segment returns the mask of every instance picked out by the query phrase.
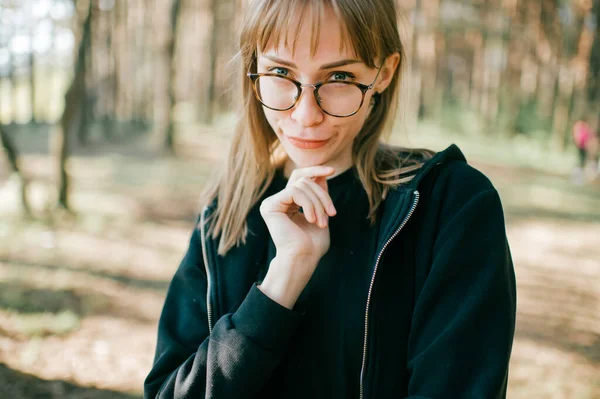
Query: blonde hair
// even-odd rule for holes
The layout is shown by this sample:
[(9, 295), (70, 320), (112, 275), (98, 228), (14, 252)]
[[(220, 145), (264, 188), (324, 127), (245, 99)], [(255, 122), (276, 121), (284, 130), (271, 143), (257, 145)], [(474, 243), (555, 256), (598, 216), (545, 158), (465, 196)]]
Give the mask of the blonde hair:
[[(398, 89), (400, 78), (407, 66), (404, 47), (399, 36), (395, 0), (366, 1), (362, 0), (288, 0), (284, 1), (256, 0), (249, 5), (239, 37), (239, 50), (234, 60), (238, 63), (242, 103), (237, 105), (241, 110), (235, 129), (225, 167), (217, 178), (210, 182), (202, 196), (202, 204), (207, 205), (216, 200), (216, 207), (209, 221), (209, 236), (219, 239), (218, 254), (223, 255), (234, 246), (245, 242), (247, 231), (246, 219), (251, 209), (261, 198), (271, 183), (276, 171), (285, 161), (285, 156), (276, 136), (266, 119), (261, 105), (254, 96), (252, 84), (245, 73), (257, 71), (257, 50), (266, 48), (268, 43), (279, 43), (282, 38), (287, 46), (291, 42), (294, 51), (302, 23), (308, 15), (312, 23), (311, 52), (316, 54), (321, 18), (327, 6), (342, 22), (342, 38), (347, 38), (348, 44), (358, 58), (371, 68), (376, 68), (375, 59), (383, 60), (395, 53), (400, 53), (400, 62), (387, 89), (381, 93), (353, 144), (352, 153), (353, 161), (360, 180), (368, 196), (370, 207), (368, 218), (375, 224), (377, 210), (391, 188), (410, 181), (414, 173), (433, 153), (427, 150), (409, 150), (400, 155), (401, 149), (383, 144), (390, 134), (398, 105)], [(293, 38), (288, 37), (288, 25), (293, 15), (299, 15), (298, 27)]]

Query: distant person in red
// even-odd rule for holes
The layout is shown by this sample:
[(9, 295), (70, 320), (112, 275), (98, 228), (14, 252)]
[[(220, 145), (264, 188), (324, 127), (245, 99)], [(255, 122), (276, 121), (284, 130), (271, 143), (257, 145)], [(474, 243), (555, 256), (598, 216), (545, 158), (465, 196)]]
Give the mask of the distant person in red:
[(579, 166), (582, 171), (585, 167), (586, 161), (590, 144), (594, 138), (594, 134), (591, 127), (589, 123), (579, 120), (574, 124), (573, 129), (573, 139), (578, 150), (579, 158)]

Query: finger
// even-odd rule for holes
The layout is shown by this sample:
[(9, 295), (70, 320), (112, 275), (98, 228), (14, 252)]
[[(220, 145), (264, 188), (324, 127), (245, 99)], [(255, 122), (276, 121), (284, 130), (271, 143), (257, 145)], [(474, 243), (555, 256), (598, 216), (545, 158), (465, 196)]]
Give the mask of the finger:
[(321, 185), (320, 185), (315, 181), (308, 179), (304, 180), (307, 185), (314, 193), (318, 198), (321, 205), (328, 216), (334, 216), (337, 212), (334, 205), (332, 200), (327, 191), (323, 189)]
[(313, 223), (317, 222), (317, 218), (315, 208), (316, 203), (311, 198), (304, 190), (296, 186), (290, 186), (276, 194), (274, 199), (280, 204), (273, 210), (280, 212), (287, 212), (292, 205), (296, 205), (302, 207), (304, 216), (308, 222)]
[[(305, 217), (308, 222), (313, 223), (320, 224), (319, 213), (318, 209), (320, 205), (315, 195), (308, 190), (297, 186), (292, 186), (290, 190), (294, 203), (301, 207), (303, 213)], [(323, 213), (322, 209), (320, 213)]]
[(320, 166), (315, 166), (303, 168), (294, 169), (292, 172), (288, 181), (288, 185), (292, 184), (304, 177), (309, 178), (325, 177), (330, 176), (335, 173), (335, 169), (331, 167), (319, 165)]
[(317, 177), (312, 180), (318, 185), (327, 193), (328, 193), (328, 185), (326, 177)]
[(316, 184), (309, 179), (303, 178), (296, 183), (296, 186), (301, 188), (307, 195), (313, 203), (318, 225), (323, 228), (327, 226), (328, 222), (328, 218), (327, 211), (323, 204), (321, 200), (315, 191), (315, 187), (318, 188)]

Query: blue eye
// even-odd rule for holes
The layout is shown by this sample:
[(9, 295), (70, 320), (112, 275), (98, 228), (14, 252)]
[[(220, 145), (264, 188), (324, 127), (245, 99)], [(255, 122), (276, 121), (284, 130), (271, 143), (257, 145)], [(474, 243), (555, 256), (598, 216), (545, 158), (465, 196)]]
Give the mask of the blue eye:
[(330, 77), (331, 80), (340, 81), (351, 81), (355, 79), (355, 77), (353, 74), (346, 72), (339, 71), (337, 72), (333, 72)]
[(287, 76), (289, 72), (288, 69), (281, 67), (274, 67), (269, 69), (269, 72), (284, 76)]

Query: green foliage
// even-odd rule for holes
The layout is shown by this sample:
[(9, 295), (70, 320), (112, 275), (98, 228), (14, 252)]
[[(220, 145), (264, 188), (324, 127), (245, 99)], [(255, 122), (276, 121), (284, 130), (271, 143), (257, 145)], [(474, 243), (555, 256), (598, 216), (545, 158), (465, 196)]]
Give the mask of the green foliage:
[(551, 120), (540, 117), (537, 111), (537, 104), (534, 99), (525, 103), (519, 108), (515, 121), (514, 133), (523, 135), (542, 141), (542, 142), (547, 140), (552, 130), (552, 122)]
[(441, 111), (439, 122), (441, 128), (447, 131), (458, 135), (471, 136), (477, 136), (482, 134), (482, 126), (480, 116), (475, 111), (464, 105), (456, 101), (450, 101), (445, 103), (445, 104)]
[(481, 114), (476, 110), (469, 106), (456, 101), (447, 101), (441, 111), (438, 122), (441, 129), (453, 135), (471, 137), (488, 137), (492, 136), (509, 137), (520, 135), (537, 141), (541, 144), (546, 143), (552, 130), (552, 121), (546, 118), (540, 117), (537, 111), (537, 105), (535, 101), (530, 101), (519, 108), (516, 115), (510, 114), (506, 111), (500, 110), (497, 120), (487, 124)]

